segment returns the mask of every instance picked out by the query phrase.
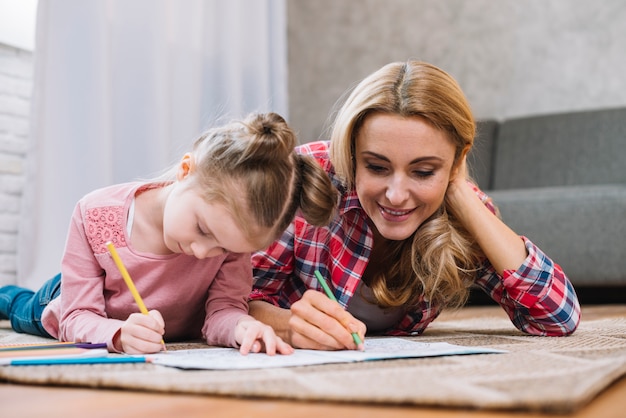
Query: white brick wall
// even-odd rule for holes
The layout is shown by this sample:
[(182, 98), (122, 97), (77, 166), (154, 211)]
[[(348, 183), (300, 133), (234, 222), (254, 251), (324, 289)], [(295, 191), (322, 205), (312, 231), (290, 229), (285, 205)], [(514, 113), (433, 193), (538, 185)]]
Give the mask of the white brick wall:
[(24, 162), (28, 148), (30, 104), (33, 76), (33, 57), (31, 52), (19, 49), (0, 43), (0, 285), (14, 283), (16, 279), (16, 261), (17, 239), (21, 198), (24, 185)]

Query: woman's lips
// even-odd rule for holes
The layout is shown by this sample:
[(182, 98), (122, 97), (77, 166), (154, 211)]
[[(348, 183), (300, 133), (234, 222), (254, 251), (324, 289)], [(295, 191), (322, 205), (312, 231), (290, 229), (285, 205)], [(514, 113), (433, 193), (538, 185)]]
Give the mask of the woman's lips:
[(415, 210), (415, 208), (407, 210), (395, 209), (387, 208), (379, 205), (379, 209), (382, 217), (386, 220), (393, 222), (400, 222), (404, 221), (409, 218), (410, 214)]

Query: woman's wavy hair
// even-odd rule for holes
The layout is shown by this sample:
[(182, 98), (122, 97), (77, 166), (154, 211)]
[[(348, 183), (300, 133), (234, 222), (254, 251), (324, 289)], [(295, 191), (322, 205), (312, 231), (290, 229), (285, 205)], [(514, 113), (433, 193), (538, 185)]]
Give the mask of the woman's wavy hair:
[[(407, 117), (419, 117), (445, 133), (455, 146), (455, 156), (452, 170), (456, 169), (473, 144), (476, 126), (470, 107), (459, 85), (449, 74), (433, 65), (423, 62), (411, 60), (387, 64), (361, 81), (351, 92), (337, 113), (331, 135), (330, 157), (337, 173), (348, 188), (353, 188), (355, 180), (355, 140), (365, 119), (374, 111)], [(484, 256), (479, 247), (461, 225), (446, 197), (441, 207), (406, 240), (394, 242), (380, 271), (375, 272), (371, 285), (377, 304), (382, 307), (415, 306), (423, 300), (442, 306), (451, 307), (461, 307), (467, 300), (470, 285), (477, 267)]]

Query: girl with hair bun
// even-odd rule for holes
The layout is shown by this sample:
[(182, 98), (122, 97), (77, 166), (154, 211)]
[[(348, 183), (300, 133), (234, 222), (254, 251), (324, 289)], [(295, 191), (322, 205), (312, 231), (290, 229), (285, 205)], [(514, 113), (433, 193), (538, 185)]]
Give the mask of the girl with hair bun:
[[(281, 235), (297, 211), (313, 225), (326, 225), (333, 216), (337, 198), (328, 176), (312, 158), (295, 154), (296, 136), (282, 117), (274, 113), (258, 114), (209, 130), (197, 139), (191, 152), (185, 154), (178, 163), (156, 179), (115, 185), (93, 191), (78, 201), (71, 219), (60, 274), (51, 279), (37, 292), (15, 286), (0, 287), (0, 318), (9, 319), (15, 331), (75, 342), (106, 342), (110, 352), (151, 353), (162, 349), (162, 342), (202, 338), (210, 345), (239, 347), (240, 353), (259, 352), (290, 354), (294, 349), (279, 338), (271, 328), (248, 315), (247, 299), (252, 285), (250, 254), (265, 247)], [(137, 307), (106, 246), (109, 241), (115, 246), (149, 311), (148, 316), (137, 312)]]

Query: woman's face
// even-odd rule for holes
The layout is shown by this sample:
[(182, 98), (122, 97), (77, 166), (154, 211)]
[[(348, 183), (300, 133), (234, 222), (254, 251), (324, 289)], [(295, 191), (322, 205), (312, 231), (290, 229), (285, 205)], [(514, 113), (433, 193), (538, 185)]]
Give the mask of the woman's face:
[(450, 180), (455, 152), (455, 146), (445, 133), (435, 128), (424, 119), (417, 117), (408, 118), (386, 113), (374, 113), (366, 117), (357, 135), (355, 147), (356, 175), (355, 179), (356, 189), (360, 202), (376, 230), (385, 238), (391, 240), (403, 240), (411, 236), (421, 224), (441, 206)]

